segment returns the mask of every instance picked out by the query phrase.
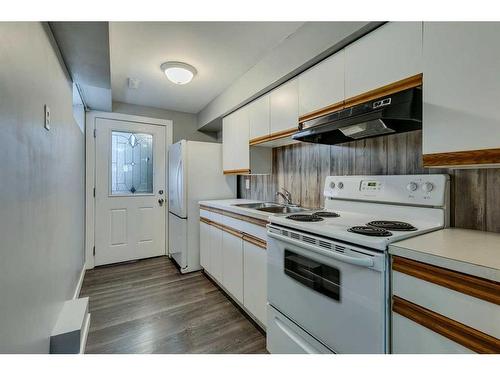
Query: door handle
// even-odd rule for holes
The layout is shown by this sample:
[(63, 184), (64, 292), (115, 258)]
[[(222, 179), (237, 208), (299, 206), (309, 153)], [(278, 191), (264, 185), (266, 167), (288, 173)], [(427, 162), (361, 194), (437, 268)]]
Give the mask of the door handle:
[(162, 198), (158, 199), (158, 202), (160, 207), (163, 206), (164, 202), (164, 200), (165, 199)]

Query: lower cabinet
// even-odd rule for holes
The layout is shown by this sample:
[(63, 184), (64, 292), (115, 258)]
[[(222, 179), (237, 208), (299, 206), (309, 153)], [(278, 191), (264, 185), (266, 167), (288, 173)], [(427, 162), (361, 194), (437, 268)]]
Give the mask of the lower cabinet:
[(204, 211), (204, 215), (200, 215), (200, 264), (209, 275), (235, 300), (265, 328), (267, 320), (266, 308), (267, 302), (267, 264), (266, 241), (261, 237), (265, 237), (265, 227), (238, 220), (226, 221), (220, 216), (208, 216)]
[(232, 296), (236, 298), (240, 303), (244, 301), (243, 288), (243, 241), (241, 237), (228, 232), (223, 232), (222, 255), (222, 284)]
[(245, 241), (243, 243), (243, 259), (244, 291), (244, 305), (262, 324), (266, 325), (267, 284), (267, 265), (266, 267), (267, 257), (266, 250), (249, 242)]
[(418, 261), (398, 256), (392, 256), (392, 335), (392, 353), (399, 354), (425, 353), (430, 354), (472, 353), (500, 353), (500, 309), (499, 286), (496, 282)]
[(210, 255), (210, 233), (211, 227), (207, 222), (200, 221), (200, 265), (211, 274)]
[(219, 281), (223, 284), (223, 231), (215, 226), (210, 226), (210, 268), (209, 273)]

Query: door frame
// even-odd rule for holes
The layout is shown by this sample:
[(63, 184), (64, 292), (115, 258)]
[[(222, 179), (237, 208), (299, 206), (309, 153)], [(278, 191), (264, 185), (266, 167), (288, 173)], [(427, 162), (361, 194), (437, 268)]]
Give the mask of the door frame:
[[(96, 147), (94, 133), (99, 131), (96, 127), (96, 119), (104, 119), (119, 120), (159, 126), (165, 126), (165, 160), (167, 169), (165, 172), (165, 186), (168, 187), (168, 153), (169, 147), (173, 142), (173, 121), (171, 120), (132, 115), (111, 112), (93, 111), (88, 111), (86, 115), (85, 154), (85, 269), (90, 269), (94, 268), (95, 225), (95, 199), (94, 195), (95, 179), (95, 159)], [(168, 230), (168, 197), (167, 195), (165, 211), (165, 233), (167, 236)], [(165, 246), (165, 254), (168, 254), (168, 240), (166, 237)]]

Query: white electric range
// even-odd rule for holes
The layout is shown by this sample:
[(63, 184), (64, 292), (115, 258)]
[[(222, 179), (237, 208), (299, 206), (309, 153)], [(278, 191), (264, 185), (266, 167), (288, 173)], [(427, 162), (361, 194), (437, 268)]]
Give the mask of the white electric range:
[(268, 304), (267, 349), (272, 353), (389, 353), (389, 277), (387, 248), (390, 243), (448, 226), (449, 188), (449, 175), (405, 175), (401, 176), (331, 176), (326, 178), (324, 191), (325, 209), (291, 215), (270, 217), (268, 228)]

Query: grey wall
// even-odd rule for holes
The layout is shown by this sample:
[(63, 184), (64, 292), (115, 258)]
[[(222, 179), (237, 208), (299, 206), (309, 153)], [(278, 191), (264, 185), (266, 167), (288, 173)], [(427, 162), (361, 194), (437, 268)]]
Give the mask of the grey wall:
[(163, 109), (126, 103), (114, 101), (113, 104), (113, 112), (164, 119), (173, 120), (173, 142), (183, 139), (198, 141), (213, 142), (221, 142), (217, 138), (217, 134), (209, 132), (209, 133), (198, 131), (196, 114), (165, 110)]
[[(64, 300), (72, 298), (83, 264), (84, 240), (84, 134), (73, 118), (72, 107), (72, 83), (59, 61), (46, 28), (42, 23), (13, 23), (2, 22), (0, 26), (0, 127), (2, 131), (0, 157), (0, 352), (49, 353), (49, 337)], [(47, 131), (43, 128), (44, 104), (48, 104), (51, 109), (52, 121), (51, 130)]]

